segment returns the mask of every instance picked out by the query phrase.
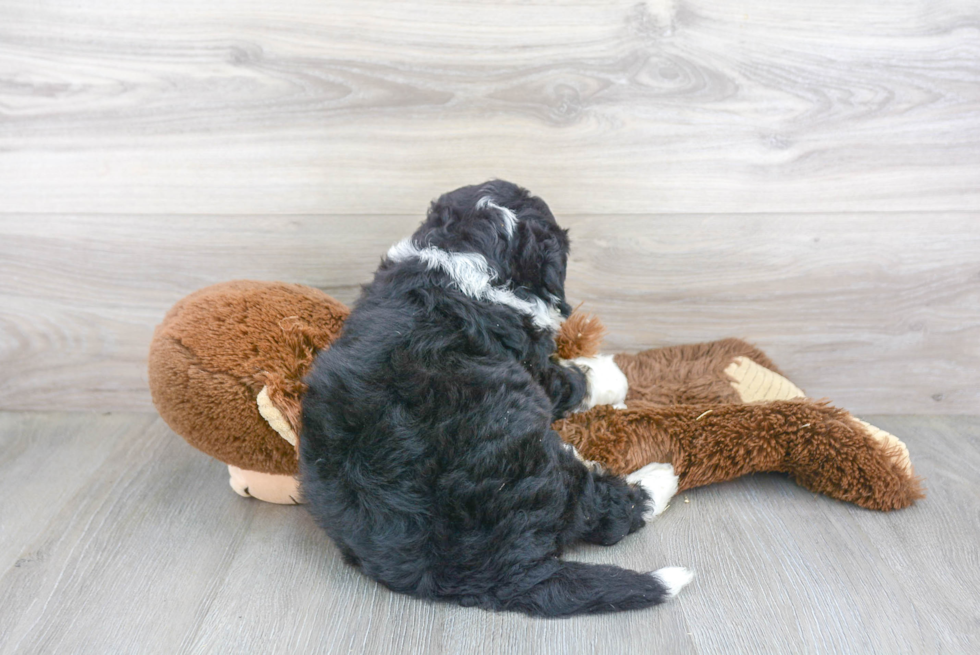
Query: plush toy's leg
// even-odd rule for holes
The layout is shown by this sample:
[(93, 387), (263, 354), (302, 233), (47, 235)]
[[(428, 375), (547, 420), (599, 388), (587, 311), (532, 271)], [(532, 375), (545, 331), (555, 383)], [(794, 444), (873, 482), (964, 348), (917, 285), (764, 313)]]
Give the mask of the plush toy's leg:
[(665, 406), (634, 403), (625, 411), (601, 406), (586, 413), (569, 416), (557, 426), (564, 438), (574, 445), (586, 458), (598, 461), (614, 473), (627, 474), (650, 462), (671, 462), (678, 477), (680, 490), (733, 479), (752, 472), (772, 471), (789, 473), (802, 487), (872, 509), (887, 510), (905, 507), (922, 496), (921, 484), (912, 472), (903, 449), (875, 435), (845, 411), (805, 399), (741, 405), (737, 403)]
[(235, 492), (244, 497), (253, 497), (268, 502), (278, 504), (300, 504), (301, 498), (297, 479), (289, 475), (276, 475), (241, 469), (232, 465), (228, 465), (230, 485)]
[(905, 444), (895, 436), (885, 431), (855, 417), (851, 418), (865, 429), (869, 435), (881, 444), (882, 447), (892, 452), (894, 461), (904, 469), (909, 476), (913, 475), (913, 469), (908, 450)]
[[(742, 401), (746, 403), (779, 400), (788, 400), (805, 398), (805, 394), (793, 383), (781, 375), (760, 365), (747, 357), (739, 356), (724, 371), (731, 379), (731, 386), (739, 395)], [(891, 434), (857, 418), (850, 417), (856, 422), (887, 451), (892, 452), (894, 461), (903, 467), (908, 475), (912, 476), (912, 467), (908, 451), (904, 443)]]
[(730, 385), (738, 394), (743, 403), (773, 400), (788, 400), (805, 397), (804, 392), (783, 376), (769, 369), (762, 366), (745, 356), (738, 356), (723, 371), (731, 380)]
[(783, 376), (763, 353), (748, 343), (735, 339), (727, 339), (721, 341), (648, 350), (634, 355), (618, 354), (614, 360), (627, 376), (630, 392), (627, 399), (667, 404), (692, 404), (704, 402), (753, 402), (767, 400), (786, 400), (805, 397), (804, 392)]

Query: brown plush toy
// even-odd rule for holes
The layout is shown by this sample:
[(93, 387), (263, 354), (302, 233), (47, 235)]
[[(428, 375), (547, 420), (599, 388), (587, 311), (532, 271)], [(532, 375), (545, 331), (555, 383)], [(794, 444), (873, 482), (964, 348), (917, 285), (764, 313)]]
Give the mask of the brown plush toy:
[(154, 332), (149, 357), (149, 383), (153, 401), (165, 422), (193, 446), (227, 464), (232, 488), (239, 494), (281, 504), (296, 504), (299, 497), (295, 476), (298, 472), (297, 449), (300, 420), (300, 399), (306, 388), (302, 381), (318, 351), (328, 346), (337, 336), (350, 310), (318, 289), (292, 284), (245, 281), (234, 281), (206, 287), (177, 302)]
[[(635, 355), (619, 354), (614, 359), (630, 383), (625, 410), (602, 405), (555, 422), (555, 429), (586, 458), (623, 475), (655, 461), (673, 464), (681, 490), (763, 471), (786, 472), (805, 488), (875, 510), (904, 508), (923, 495), (905, 447), (897, 438), (823, 402), (807, 399), (761, 351), (742, 341), (730, 339), (711, 343), (648, 350)], [(192, 445), (229, 465), (231, 486), (240, 494), (282, 504), (299, 503), (296, 443), (301, 432), (300, 402), (305, 386), (302, 381), (316, 354), (338, 335), (349, 309), (316, 289), (290, 284), (238, 281), (211, 286), (185, 298), (172, 308), (154, 334), (149, 361), (149, 379), (153, 400), (165, 421)], [(565, 359), (596, 355), (605, 330), (596, 318), (576, 313), (564, 325), (558, 337), (558, 355)]]
[[(783, 375), (762, 351), (736, 338), (721, 341), (648, 350), (634, 355), (618, 354), (613, 358), (630, 382), (624, 410), (603, 405), (556, 422), (555, 429), (587, 459), (597, 461), (615, 473), (627, 474), (650, 462), (670, 462), (679, 478), (678, 491), (732, 479), (753, 472), (788, 472), (802, 487), (870, 509), (885, 510), (905, 508), (924, 496), (920, 480), (915, 476), (906, 446), (894, 436), (824, 402), (813, 401)], [(564, 324), (558, 345), (567, 352), (592, 354), (603, 329), (593, 317), (574, 315)], [(576, 345), (575, 341), (586, 341), (587, 347)]]

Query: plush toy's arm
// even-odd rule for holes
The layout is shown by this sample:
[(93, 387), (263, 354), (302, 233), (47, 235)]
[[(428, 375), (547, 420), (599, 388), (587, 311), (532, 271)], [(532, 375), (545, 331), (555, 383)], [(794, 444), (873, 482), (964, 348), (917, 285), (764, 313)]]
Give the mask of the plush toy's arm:
[(576, 367), (585, 373), (587, 384), (587, 391), (580, 405), (574, 408), (579, 411), (587, 410), (598, 405), (612, 405), (618, 408), (625, 408), (625, 401), (628, 390), (627, 378), (610, 355), (599, 355), (599, 349), (607, 331), (595, 315), (575, 311), (563, 324), (556, 338), (556, 357), (563, 366)]

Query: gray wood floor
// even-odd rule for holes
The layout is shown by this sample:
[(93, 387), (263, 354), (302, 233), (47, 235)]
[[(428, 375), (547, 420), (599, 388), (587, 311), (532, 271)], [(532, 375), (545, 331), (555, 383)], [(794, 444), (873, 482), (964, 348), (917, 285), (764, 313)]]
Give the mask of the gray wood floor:
[(761, 475), (682, 494), (656, 523), (611, 548), (577, 548), (570, 557), (646, 569), (672, 564), (694, 567), (699, 577), (674, 602), (651, 610), (617, 615), (549, 621), (427, 603), (391, 593), (349, 569), (302, 508), (274, 506), (238, 497), (227, 486), (223, 466), (190, 448), (151, 414), (41, 413), (0, 412), (0, 652), (7, 653), (465, 653), (975, 653), (980, 647), (980, 417), (876, 416), (870, 420), (905, 439), (919, 473), (926, 477), (929, 497), (912, 508), (891, 514), (875, 513), (810, 494), (779, 475)]

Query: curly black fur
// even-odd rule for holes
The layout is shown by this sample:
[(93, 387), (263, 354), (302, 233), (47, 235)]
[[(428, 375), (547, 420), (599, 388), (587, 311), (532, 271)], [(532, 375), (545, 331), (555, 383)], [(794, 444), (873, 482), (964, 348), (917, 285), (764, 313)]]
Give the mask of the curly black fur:
[[(554, 334), (512, 307), (466, 295), (444, 270), (431, 268), (417, 257), (395, 261), (388, 256), (364, 290), (336, 342), (316, 359), (304, 401), (300, 458), (302, 487), (309, 509), (349, 562), (391, 589), (421, 597), (454, 601), (463, 605), (552, 616), (634, 609), (661, 603), (670, 593), (658, 577), (614, 567), (559, 560), (563, 547), (580, 540), (609, 546), (640, 527), (648, 493), (616, 476), (585, 467), (550, 427), (552, 421), (580, 404), (587, 388), (583, 372), (554, 362)], [(566, 317), (570, 310), (563, 291), (569, 240), (544, 202), (511, 183), (496, 181), (447, 193), (432, 204), (427, 218), (413, 236), (415, 246), (482, 255), (496, 275), (494, 284), (533, 304), (544, 301)], [(500, 207), (512, 210), (517, 223), (502, 221)]]

